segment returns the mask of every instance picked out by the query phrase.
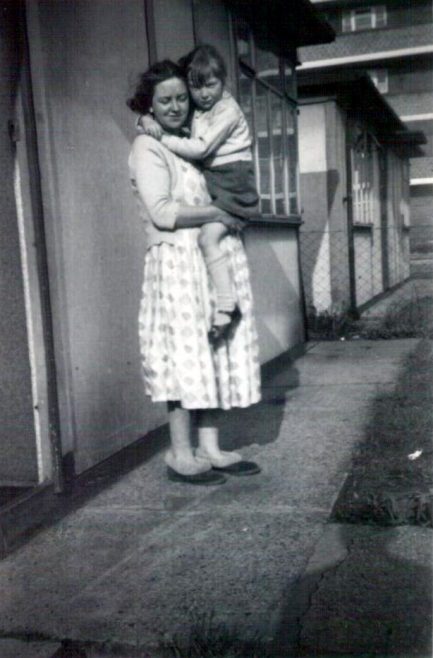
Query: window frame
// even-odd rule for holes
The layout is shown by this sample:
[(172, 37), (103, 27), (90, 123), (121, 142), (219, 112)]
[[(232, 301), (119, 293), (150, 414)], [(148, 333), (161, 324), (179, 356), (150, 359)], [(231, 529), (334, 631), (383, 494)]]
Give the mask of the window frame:
[[(387, 27), (388, 19), (387, 6), (384, 4), (378, 4), (365, 7), (360, 7), (352, 9), (343, 9), (341, 16), (341, 30), (343, 34), (349, 34), (354, 32), (358, 32), (381, 29)], [(360, 27), (357, 24), (357, 15), (359, 19), (360, 14), (369, 14), (370, 19), (368, 27)]]
[[(301, 222), (299, 193), (300, 189), (299, 178), (298, 129), (296, 117), (299, 113), (296, 95), (296, 51), (293, 49), (293, 57), (276, 56), (278, 64), (278, 86), (269, 81), (257, 67), (257, 48), (253, 29), (245, 22), (231, 15), (231, 36), (233, 51), (235, 55), (235, 76), (237, 97), (242, 109), (241, 79), (248, 78), (251, 82), (251, 129), (253, 141), (252, 152), (258, 190), (261, 201), (269, 201), (270, 212), (264, 211), (258, 223), (277, 223), (300, 226)], [(262, 137), (267, 137), (268, 161), (269, 191), (262, 191), (260, 164), (259, 141), (257, 92), (259, 88), (266, 100), (266, 134)], [(277, 133), (272, 128), (272, 102), (279, 99), (281, 118), (281, 128), (276, 129), (281, 136), (281, 152), (283, 160), (281, 169), (282, 179), (282, 191), (276, 189), (276, 158), (274, 148), (274, 137)], [(237, 28), (240, 23), (248, 32), (248, 60), (238, 52)], [(294, 152), (291, 160), (288, 137), (290, 112), (292, 112)], [(290, 176), (295, 167), (295, 183), (294, 190), (290, 192)], [(286, 80), (287, 69), (291, 71), (293, 82), (289, 89)], [(283, 199), (284, 212), (277, 212), (277, 202)], [(295, 199), (296, 211), (291, 210)], [(275, 68), (270, 68), (269, 72), (275, 73)], [(286, 138), (282, 138), (286, 131)]]

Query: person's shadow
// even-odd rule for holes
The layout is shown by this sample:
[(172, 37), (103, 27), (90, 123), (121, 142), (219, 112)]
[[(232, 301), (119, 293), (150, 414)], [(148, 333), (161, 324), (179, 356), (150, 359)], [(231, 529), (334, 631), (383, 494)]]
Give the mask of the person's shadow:
[[(432, 649), (432, 570), (426, 566), (431, 563), (431, 529), (407, 527), (382, 528), (369, 526), (329, 524), (302, 578), (288, 585), (275, 636), (272, 652), (273, 657), (341, 655), (373, 655), (412, 658), (416, 656), (430, 657)], [(423, 541), (414, 541), (415, 532)]]
[(222, 412), (219, 416), (219, 426), (221, 446), (224, 450), (240, 450), (253, 444), (257, 450), (259, 446), (270, 444), (277, 440), (284, 414), (285, 405), (289, 402), (291, 391), (299, 387), (299, 372), (293, 357), (290, 353), (285, 353), (262, 367), (262, 399), (259, 403), (245, 409), (235, 408)]

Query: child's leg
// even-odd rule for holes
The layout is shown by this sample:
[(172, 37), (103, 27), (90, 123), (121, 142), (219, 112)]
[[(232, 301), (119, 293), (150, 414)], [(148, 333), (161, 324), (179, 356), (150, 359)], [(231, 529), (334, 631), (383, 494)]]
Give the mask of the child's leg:
[(227, 226), (219, 222), (202, 225), (198, 241), (201, 250), (210, 276), (215, 287), (217, 296), (217, 312), (213, 321), (214, 326), (222, 326), (231, 323), (231, 314), (235, 308), (236, 304), (236, 300), (233, 294), (229, 266), (228, 257), (224, 254), (220, 248), (220, 241), (228, 232)]

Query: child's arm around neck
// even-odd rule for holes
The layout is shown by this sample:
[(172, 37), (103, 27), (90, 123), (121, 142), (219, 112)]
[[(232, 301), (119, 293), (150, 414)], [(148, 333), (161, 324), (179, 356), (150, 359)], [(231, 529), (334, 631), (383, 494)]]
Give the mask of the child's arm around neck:
[(242, 116), (239, 108), (227, 91), (223, 96), (209, 111), (196, 111), (195, 124), (195, 137), (186, 138), (163, 134), (161, 141), (164, 145), (179, 156), (189, 160), (201, 160), (216, 154), (218, 150), (237, 127)]

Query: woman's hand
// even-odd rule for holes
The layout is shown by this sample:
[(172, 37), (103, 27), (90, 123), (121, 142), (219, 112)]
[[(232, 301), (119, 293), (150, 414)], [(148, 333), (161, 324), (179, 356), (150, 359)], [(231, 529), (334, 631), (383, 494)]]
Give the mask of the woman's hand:
[(212, 205), (204, 206), (197, 206), (182, 205), (178, 208), (174, 229), (185, 228), (198, 228), (206, 224), (218, 222), (226, 226), (229, 231), (234, 232), (239, 232), (244, 228), (245, 222)]
[(137, 121), (136, 127), (139, 134), (144, 134), (152, 137), (160, 141), (163, 134), (162, 127), (149, 115), (141, 115)]
[(245, 225), (243, 221), (238, 218), (223, 211), (221, 211), (221, 215), (217, 216), (217, 221), (219, 221), (225, 225), (230, 231), (234, 232), (238, 232), (242, 231)]

